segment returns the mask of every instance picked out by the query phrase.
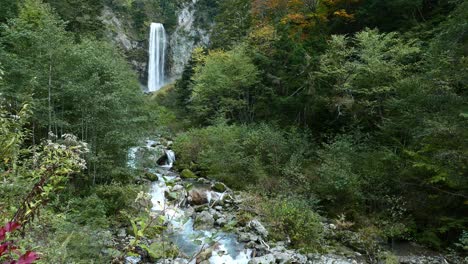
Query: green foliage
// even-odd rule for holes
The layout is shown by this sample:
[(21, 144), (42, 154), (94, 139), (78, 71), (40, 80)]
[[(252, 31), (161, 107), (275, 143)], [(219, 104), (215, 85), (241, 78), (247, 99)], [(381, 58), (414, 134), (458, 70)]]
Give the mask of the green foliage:
[(320, 167), (318, 169), (318, 178), (316, 182), (316, 189), (320, 196), (328, 200), (336, 200), (336, 205), (348, 202), (353, 203), (357, 201), (358, 197), (362, 196), (361, 188), (362, 180), (358, 174), (353, 171), (353, 165), (355, 161), (357, 148), (350, 138), (339, 138), (333, 142), (324, 146), (324, 148), (318, 151)]
[(67, 22), (66, 29), (78, 34), (76, 36), (81, 37), (90, 34), (97, 36), (101, 36), (102, 34), (103, 25), (99, 17), (101, 16), (101, 11), (103, 7), (103, 1), (87, 0), (44, 0), (44, 2), (49, 3), (52, 8), (59, 14), (61, 19)]
[(16, 114), (9, 113), (5, 108), (4, 103), (0, 101), (0, 149), (0, 172), (6, 176), (8, 169), (16, 170), (18, 157), (20, 153), (21, 147), (27, 135), (27, 131), (24, 128), (29, 119), (30, 113), (28, 105), (24, 105), (18, 113)]
[(106, 207), (102, 200), (95, 194), (91, 195), (82, 199), (77, 198), (69, 200), (69, 206), (72, 208), (70, 213), (70, 217), (73, 222), (83, 225), (87, 225), (99, 228), (105, 228), (108, 226), (108, 222), (106, 218)]
[(138, 192), (140, 188), (138, 186), (130, 185), (112, 184), (107, 185), (101, 185), (96, 187), (94, 191), (97, 196), (102, 200), (103, 205), (105, 209), (105, 214), (110, 217), (114, 217), (118, 215), (123, 208), (132, 208), (135, 200), (137, 198)]
[[(221, 1), (220, 4), (219, 10), (215, 18), (215, 25), (213, 31), (211, 48), (224, 48), (234, 46), (240, 43), (247, 35), (252, 25), (252, 19), (250, 10), (252, 1), (248, 0), (230, 0), (226, 1)], [(231, 12), (235, 9), (238, 12)]]
[(337, 118), (349, 119), (366, 127), (372, 126), (381, 119), (385, 117), (385, 112), (383, 104), (391, 95), (398, 85), (398, 81), (410, 75), (414, 67), (415, 60), (420, 52), (419, 48), (412, 43), (401, 40), (396, 33), (381, 34), (376, 30), (367, 29), (356, 34), (351, 42), (344, 36), (333, 36), (329, 44), (329, 48), (320, 58), (320, 69), (314, 76), (331, 90), (330, 106), (336, 114)]
[[(111, 45), (103, 42), (85, 39), (80, 43), (75, 43), (65, 29), (65, 25), (51, 10), (49, 6), (36, 0), (28, 0), (24, 4), (17, 19), (11, 20), (5, 27), (4, 33), (0, 38), (0, 42), (8, 48), (0, 52), (0, 57), (7, 62), (3, 64), (5, 71), (4, 81), (0, 89), (4, 97), (18, 110), (14, 102), (21, 101), (30, 101), (35, 110), (31, 121), (34, 128), (33, 137), (45, 138), (50, 130), (58, 134), (72, 132), (90, 144), (91, 155), (88, 156), (89, 174), (88, 182), (110, 182), (115, 171), (119, 178), (123, 174), (117, 169), (126, 166), (126, 149), (134, 143), (136, 135), (129, 136), (129, 131), (135, 131), (136, 126), (147, 122), (146, 117), (138, 114), (143, 110), (143, 97), (139, 89), (135, 75), (124, 60)], [(126, 182), (130, 179), (118, 179)]]
[(262, 182), (267, 191), (273, 185), (290, 182), (300, 183), (303, 179), (302, 164), (306, 159), (310, 146), (305, 139), (298, 133), (293, 131), (289, 133), (278, 131), (275, 127), (264, 124), (257, 126), (230, 126), (222, 124), (201, 129), (194, 129), (179, 136), (175, 142), (174, 149), (178, 155), (177, 166), (181, 168), (191, 168), (192, 162), (198, 165), (201, 173), (224, 182), (229, 186), (236, 188), (244, 188), (251, 184)]
[(283, 240), (286, 236), (291, 239), (292, 246), (311, 252), (320, 250), (324, 239), (324, 233), (323, 226), (320, 220), (320, 216), (311, 207), (309, 201), (292, 197), (280, 197), (273, 199), (266, 198), (261, 205), (262, 206), (266, 216), (265, 220), (268, 225), (270, 232), (274, 239)]
[(2, 8), (0, 11), (0, 23), (3, 23), (7, 21), (7, 20), (16, 16), (18, 11), (18, 2), (16, 1), (7, 0), (3, 0), (1, 1), (0, 2), (0, 6), (2, 6)]
[(228, 119), (244, 121), (250, 121), (252, 118), (250, 97), (253, 92), (252, 88), (258, 81), (258, 70), (246, 52), (244, 47), (239, 47), (235, 49), (227, 52), (221, 51), (213, 51), (208, 55), (202, 59), (203, 64), (198, 64), (193, 77), (192, 110), (194, 115), (202, 122), (208, 122), (214, 118), (220, 116)]

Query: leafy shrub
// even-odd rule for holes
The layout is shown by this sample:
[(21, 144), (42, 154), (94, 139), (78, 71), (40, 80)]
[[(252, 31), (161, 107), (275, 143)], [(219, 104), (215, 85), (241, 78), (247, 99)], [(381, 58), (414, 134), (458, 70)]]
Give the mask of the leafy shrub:
[(193, 129), (186, 133), (180, 135), (175, 142), (174, 149), (178, 155), (178, 169), (193, 168), (195, 164), (199, 165), (199, 173), (208, 175), (227, 184), (232, 187), (240, 189), (260, 182), (266, 187), (277, 181), (296, 181), (304, 177), (302, 171), (303, 165), (312, 146), (296, 131), (289, 132), (281, 130), (274, 126), (263, 124), (257, 126), (233, 125), (221, 124), (200, 129)]
[(106, 216), (114, 216), (118, 214), (124, 208), (128, 209), (132, 207), (133, 203), (137, 196), (139, 191), (140, 190), (138, 186), (128, 185), (111, 184), (109, 185), (103, 185), (95, 187), (95, 192), (98, 197), (102, 200), (105, 210)]
[(77, 198), (70, 200), (69, 205), (71, 208), (71, 217), (72, 221), (79, 224), (88, 225), (96, 227), (102, 227), (104, 228), (108, 226), (108, 222), (106, 218), (106, 208), (104, 202), (95, 194), (84, 198)]
[(283, 240), (288, 236), (291, 240), (292, 245), (296, 248), (302, 248), (308, 251), (316, 251), (321, 248), (321, 244), (324, 240), (324, 229), (320, 220), (321, 218), (314, 210), (311, 206), (310, 201), (298, 198), (288, 197), (279, 197), (268, 200), (264, 200), (262, 206), (265, 213), (266, 221), (273, 239)]

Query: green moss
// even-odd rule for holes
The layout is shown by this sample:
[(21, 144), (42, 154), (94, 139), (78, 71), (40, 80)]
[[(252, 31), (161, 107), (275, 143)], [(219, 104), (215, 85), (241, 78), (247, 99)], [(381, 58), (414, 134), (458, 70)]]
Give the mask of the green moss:
[(148, 172), (147, 171), (144, 175), (146, 179), (150, 180), (151, 181), (158, 181), (158, 176), (155, 174)]
[(212, 188), (213, 190), (218, 192), (222, 192), (226, 191), (226, 186), (222, 183), (218, 182), (216, 183), (212, 186)]
[(187, 169), (184, 169), (181, 173), (181, 177), (185, 179), (198, 178), (195, 173), (194, 174), (191, 170)]

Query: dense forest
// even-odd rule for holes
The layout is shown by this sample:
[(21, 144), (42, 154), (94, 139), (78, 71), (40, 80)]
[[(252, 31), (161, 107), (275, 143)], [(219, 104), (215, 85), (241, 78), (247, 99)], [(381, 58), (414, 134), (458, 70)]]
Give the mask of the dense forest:
[[(224, 224), (224, 232), (246, 228), (254, 221), (269, 231), (268, 240), (257, 240), (260, 245), (284, 241), (288, 248), (304, 254), (360, 255), (356, 263), (403, 263), (397, 249), (402, 245), (423, 248), (426, 255), (444, 255), (443, 261), (421, 260), (412, 263), (463, 263), (468, 260), (468, 18), (468, 2), (460, 0), (16, 0), (0, 0), (0, 263), (130, 263), (126, 256), (142, 256), (140, 263), (157, 263), (183, 256), (174, 245), (159, 247), (157, 241), (164, 240), (168, 224), (164, 214), (155, 217), (146, 193), (155, 176), (145, 167), (157, 164), (154, 160), (139, 168), (129, 166), (129, 150), (148, 139), (162, 140), (178, 157), (171, 172), (194, 181), (220, 183), (243, 201), (231, 222)], [(158, 92), (144, 93), (147, 68), (149, 26), (151, 22), (163, 23), (170, 37), (178, 32), (178, 12), (191, 4), (194, 9), (193, 23), (198, 31), (209, 35), (209, 43), (194, 46), (180, 76), (175, 76)], [(197, 263), (242, 263), (200, 258), (204, 251), (192, 258)], [(120, 39), (131, 39), (130, 49), (115, 42)], [(171, 200), (176, 200), (172, 192), (163, 193)], [(183, 183), (188, 193), (194, 184)], [(268, 263), (253, 258), (248, 263)], [(280, 262), (277, 258), (275, 263), (307, 263), (298, 261)], [(169, 57), (167, 69), (176, 62)], [(193, 35), (194, 43), (202, 38)]]

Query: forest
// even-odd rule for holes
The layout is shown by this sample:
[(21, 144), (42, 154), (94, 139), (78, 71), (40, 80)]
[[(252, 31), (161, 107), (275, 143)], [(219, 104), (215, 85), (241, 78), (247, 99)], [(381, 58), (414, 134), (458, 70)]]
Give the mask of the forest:
[[(461, 0), (51, 0), (0, 0), (0, 263), (194, 263), (199, 264), (346, 263), (468, 263), (468, 1)], [(166, 67), (167, 82), (159, 91), (145, 92), (148, 75), (148, 40), (151, 22), (163, 23), (168, 35)], [(171, 210), (188, 216), (182, 224), (193, 221), (195, 229), (214, 231), (209, 238), (200, 241), (200, 249), (191, 257), (171, 232), (177, 222), (167, 212)], [(223, 238), (232, 233), (243, 248), (233, 256), (229, 247), (222, 256)], [(153, 182), (159, 182), (165, 208), (156, 210)], [(180, 74), (171, 72), (182, 56), (188, 56)], [(136, 154), (137, 165), (133, 165), (132, 148), (150, 142)], [(212, 191), (200, 194), (201, 184), (211, 185)], [(160, 172), (164, 159), (172, 168)], [(337, 262), (325, 262), (324, 257), (337, 258)], [(172, 167), (171, 152), (177, 157)], [(218, 201), (210, 196), (222, 193)], [(195, 202), (199, 195), (207, 202)], [(282, 254), (274, 250), (284, 246)]]

